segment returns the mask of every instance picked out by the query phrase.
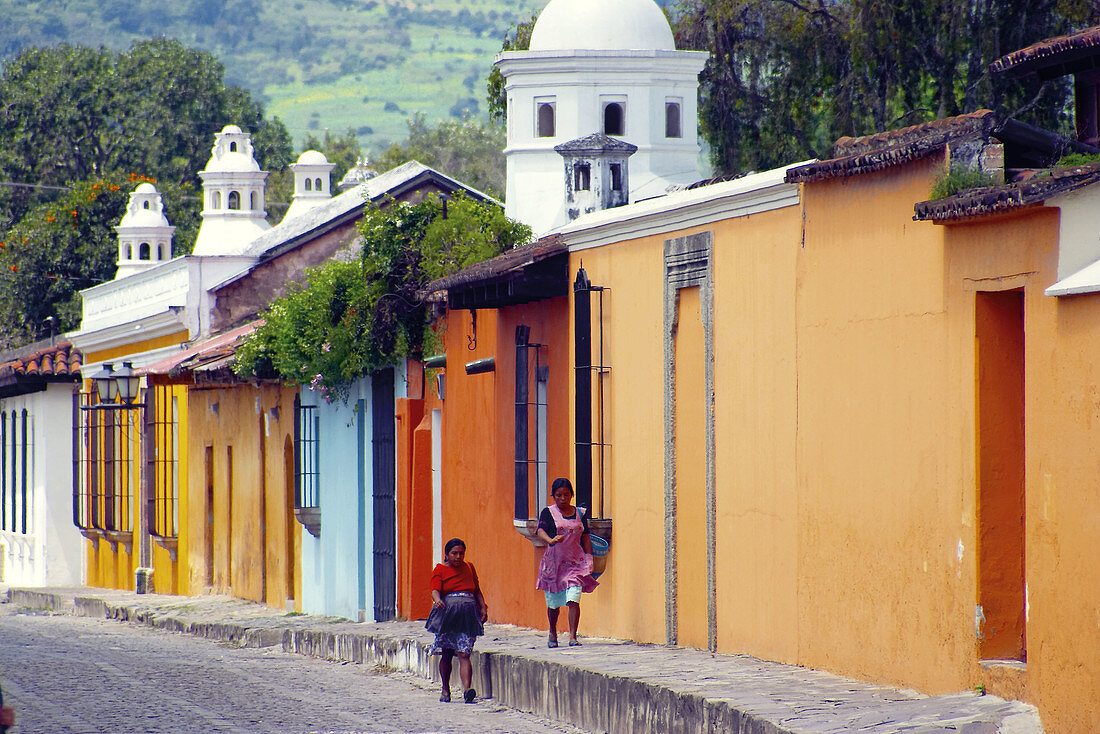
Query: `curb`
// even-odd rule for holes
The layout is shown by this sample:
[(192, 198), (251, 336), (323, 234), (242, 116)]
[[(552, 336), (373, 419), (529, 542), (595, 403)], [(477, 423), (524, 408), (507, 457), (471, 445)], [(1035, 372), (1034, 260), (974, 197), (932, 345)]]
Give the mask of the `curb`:
[[(527, 645), (540, 636), (501, 626), (495, 639), (490, 625), (482, 648), (472, 653), (473, 683), (483, 698), (493, 698), (494, 703), (590, 731), (615, 734), (654, 730), (671, 734), (796, 734), (857, 729), (881, 734), (888, 731), (961, 732), (968, 734), (1030, 734), (1043, 731), (1035, 707), (987, 696), (978, 704), (965, 704), (973, 715), (981, 707), (981, 716), (941, 715), (912, 707), (908, 720), (897, 710), (885, 722), (878, 713), (859, 709), (858, 703), (846, 716), (809, 721), (798, 710), (821, 709), (821, 703), (799, 706), (767, 694), (767, 689), (703, 686), (689, 680), (693, 671), (688, 658), (680, 658), (680, 675), (653, 676), (635, 660), (599, 671), (579, 665), (567, 658), (547, 659)], [(428, 652), (429, 640), (420, 622), (385, 623), (385, 629), (329, 616), (287, 615), (274, 609), (224, 597), (168, 597), (156, 595), (143, 599), (107, 590), (101, 597), (36, 589), (8, 589), (7, 600), (19, 606), (89, 617), (110, 619), (191, 635), (237, 646), (258, 648), (281, 646), (282, 651), (320, 659), (378, 666), (388, 671), (409, 673), (438, 682), (436, 667)], [(970, 699), (973, 693), (929, 698), (871, 686), (868, 690), (889, 691), (901, 708), (923, 702)], [(865, 685), (808, 669), (802, 673), (844, 687)], [(784, 667), (753, 660), (757, 667)], [(236, 613), (237, 621), (224, 621)]]

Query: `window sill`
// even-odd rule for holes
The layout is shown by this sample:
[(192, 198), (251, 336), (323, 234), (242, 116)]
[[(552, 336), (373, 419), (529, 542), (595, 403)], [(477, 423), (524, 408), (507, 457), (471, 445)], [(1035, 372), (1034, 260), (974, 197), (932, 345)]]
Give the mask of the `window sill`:
[(295, 508), (294, 512), (296, 520), (314, 537), (319, 539), (321, 531), (321, 517), (320, 508), (314, 507), (312, 508)]

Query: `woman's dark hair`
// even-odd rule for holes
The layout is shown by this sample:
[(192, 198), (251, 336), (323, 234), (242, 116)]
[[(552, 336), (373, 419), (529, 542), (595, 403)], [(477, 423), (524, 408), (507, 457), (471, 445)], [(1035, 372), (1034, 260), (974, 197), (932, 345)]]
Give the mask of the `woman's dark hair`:
[(569, 489), (571, 495), (574, 494), (573, 486), (568, 478), (560, 477), (554, 480), (552, 484), (551, 495), (552, 497), (560, 487), (565, 487)]
[(451, 538), (445, 545), (445, 556), (449, 554), (450, 550), (457, 546), (461, 546), (466, 550), (466, 545), (464, 541), (458, 538)]

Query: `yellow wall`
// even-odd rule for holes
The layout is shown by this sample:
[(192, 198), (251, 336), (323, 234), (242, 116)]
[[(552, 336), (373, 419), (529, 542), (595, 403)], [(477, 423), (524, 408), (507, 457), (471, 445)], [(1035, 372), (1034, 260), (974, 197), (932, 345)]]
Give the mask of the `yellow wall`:
[[(276, 385), (200, 389), (192, 387), (188, 392), (189, 412), (188, 451), (191, 457), (188, 485), (186, 555), (180, 554), (185, 564), (188, 593), (218, 592), (282, 608), (290, 597), (300, 604), (300, 578), (296, 567), (300, 552), (300, 528), (293, 515), (293, 474), (286, 471), (285, 451), (292, 444), (295, 388)], [(213, 507), (208, 507), (207, 496), (213, 497)]]
[[(605, 290), (604, 347), (611, 370), (605, 400), (610, 462), (607, 508), (615, 528), (607, 571), (585, 608), (584, 631), (651, 642), (665, 641), (663, 312), (662, 247), (664, 240), (710, 230), (713, 234), (717, 644), (719, 648), (931, 693), (958, 692), (982, 683), (993, 693), (1037, 703), (1048, 731), (1100, 730), (1100, 672), (1100, 612), (1094, 594), (1100, 583), (1092, 530), (1100, 521), (1100, 465), (1092, 458), (1100, 438), (1099, 295), (1052, 299), (1042, 293), (1056, 279), (1058, 211), (1051, 207), (947, 226), (913, 221), (913, 204), (924, 199), (944, 160), (934, 157), (874, 174), (802, 185), (801, 206), (571, 253), (571, 274), (582, 264), (593, 284)], [(991, 530), (989, 508), (980, 506), (980, 452), (1005, 444), (1012, 427), (979, 421), (978, 399), (1000, 380), (978, 373), (978, 291), (1022, 292), (1024, 422), (1024, 522), (1018, 538), (978, 549)], [(678, 582), (680, 643), (704, 647), (699, 570), (701, 523), (696, 502), (702, 476), (699, 380), (699, 294), (681, 289), (674, 347), (677, 479), (680, 484)], [(982, 645), (975, 635), (975, 604), (997, 604), (981, 565), (1000, 567), (1023, 545), (1027, 590), (1026, 666), (982, 666), (979, 661), (1002, 631), (987, 627)], [(1004, 372), (1003, 354), (988, 363)], [(1010, 613), (995, 624), (1014, 624)]]
[(188, 341), (189, 333), (185, 330), (176, 333), (133, 343), (110, 349), (86, 353), (84, 363), (89, 364), (114, 360), (120, 362), (129, 356), (152, 350), (179, 345)]
[(967, 512), (975, 487), (963, 481), (962, 466), (973, 459), (972, 437), (958, 416), (952, 393), (966, 377), (949, 369), (942, 227), (912, 220), (913, 204), (924, 199), (941, 162), (931, 159), (878, 174), (803, 186), (807, 241), (799, 259), (797, 308), (799, 532), (798, 663), (864, 678), (937, 692), (970, 688), (968, 659), (973, 647), (973, 528)]
[[(135, 585), (135, 571), (138, 565), (139, 549), (136, 545), (146, 509), (139, 500), (141, 495), (136, 485), (134, 491), (134, 528), (129, 543), (112, 543), (104, 538), (86, 540), (87, 582), (90, 586), (125, 589), (133, 589)], [(175, 334), (137, 342), (114, 348), (85, 354), (85, 364), (103, 361), (121, 362), (130, 355), (184, 343), (188, 338), (188, 332), (184, 330)], [(170, 551), (153, 543), (152, 549), (154, 573), (152, 583), (155, 591), (163, 593), (185, 593), (181, 588), (177, 562), (172, 559)], [(141, 452), (140, 427), (135, 427), (131, 432), (131, 455), (135, 463), (134, 470), (139, 478), (144, 468), (144, 457)], [(186, 456), (181, 459), (181, 496), (186, 476)], [(86, 392), (95, 390), (92, 380), (84, 380), (81, 390)], [(184, 408), (180, 425), (181, 447), (186, 424)], [(136, 412), (129, 415), (134, 418), (141, 414)], [(185, 407), (186, 400), (179, 403)]]
[[(662, 385), (663, 375), (663, 286), (662, 282), (663, 238), (647, 238), (575, 253), (570, 256), (570, 283), (582, 263), (593, 285), (606, 288), (603, 295), (604, 326), (603, 331), (604, 363), (611, 366), (610, 376), (605, 379), (605, 440), (612, 446), (607, 450), (605, 480), (609, 488), (603, 501), (603, 515), (613, 519), (613, 534), (606, 571), (600, 579), (600, 587), (582, 601), (581, 631), (653, 643), (665, 643), (664, 494), (664, 414)], [(593, 293), (593, 361), (598, 360), (598, 296)], [(599, 492), (595, 475), (592, 492), (596, 504)], [(571, 385), (569, 399), (570, 417), (575, 393)]]
[[(1100, 611), (1095, 590), (1100, 589), (1100, 569), (1095, 550), (1096, 529), (1100, 524), (1100, 467), (1094, 457), (1100, 440), (1100, 339), (1100, 312), (1097, 295), (1051, 298), (1041, 292), (1056, 280), (1058, 211), (1047, 207), (1009, 218), (993, 219), (946, 227), (952, 354), (958, 354), (959, 371), (966, 375), (973, 352), (975, 290), (1024, 289), (1025, 354), (1025, 560), (1029, 612), (1026, 624), (1027, 652), (1026, 673), (984, 671), (971, 660), (968, 679), (984, 682), (992, 691), (1023, 698), (1039, 706), (1047, 732), (1100, 731), (1100, 668), (1094, 663), (1100, 656)], [(973, 422), (973, 381), (960, 380), (957, 405), (966, 422)], [(976, 486), (972, 465), (967, 465), (959, 483), (966, 488)], [(962, 517), (970, 521), (978, 510), (968, 501)], [(960, 437), (969, 454), (977, 439), (974, 435)]]

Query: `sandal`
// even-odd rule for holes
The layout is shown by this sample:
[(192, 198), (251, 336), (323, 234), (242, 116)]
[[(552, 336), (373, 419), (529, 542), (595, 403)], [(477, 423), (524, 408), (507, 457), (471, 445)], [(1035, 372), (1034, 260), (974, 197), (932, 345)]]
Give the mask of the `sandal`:
[(451, 696), (450, 691), (442, 691), (440, 698), (440, 702), (449, 703), (451, 700)]
[(468, 704), (474, 703), (476, 696), (476, 691), (473, 687), (464, 691), (464, 702)]
[(556, 639), (552, 639), (548, 641), (547, 646), (549, 648), (557, 648), (558, 646), (558, 642)]
[(572, 647), (575, 646), (580, 646), (581, 644), (579, 641), (574, 639), (568, 642), (568, 646)]

